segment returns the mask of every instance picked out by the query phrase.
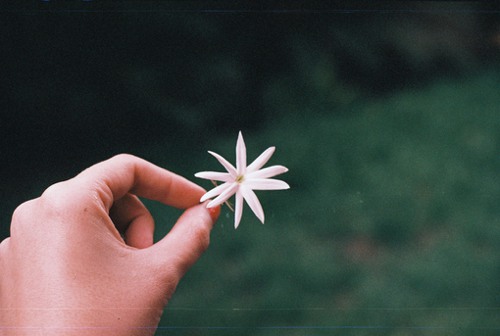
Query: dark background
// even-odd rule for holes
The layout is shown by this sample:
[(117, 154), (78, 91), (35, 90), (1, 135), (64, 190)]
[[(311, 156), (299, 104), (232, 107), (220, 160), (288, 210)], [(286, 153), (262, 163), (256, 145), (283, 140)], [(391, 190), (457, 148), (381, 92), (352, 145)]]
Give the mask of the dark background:
[[(234, 271), (235, 263), (219, 258), (239, 256), (249, 270), (238, 279), (227, 280), (227, 290), (216, 286), (202, 303), (191, 300), (204, 293), (181, 292), (164, 325), (213, 325), (239, 327), (238, 333), (275, 334), (272, 330), (262, 329), (262, 314), (267, 315), (266, 325), (317, 324), (375, 325), (382, 312), (362, 310), (371, 307), (402, 309), (424, 307), (447, 308), (436, 325), (451, 326), (459, 308), (483, 308), (487, 311), (459, 311), (471, 317), (461, 331), (475, 333), (482, 324), (487, 332), (498, 330), (493, 318), (500, 305), (498, 249), (499, 86), (500, 13), (496, 2), (260, 2), (252, 3), (184, 1), (106, 2), (44, 2), (0, 6), (0, 152), (2, 156), (0, 194), (0, 238), (7, 237), (11, 213), (19, 203), (38, 196), (49, 184), (69, 178), (94, 163), (121, 152), (138, 155), (193, 179), (194, 172), (217, 168), (205, 152), (209, 148), (231, 159), (238, 129), (243, 131), (254, 156), (271, 144), (279, 146), (276, 160), (290, 167), (291, 193), (266, 196), (264, 209), (277, 223), (259, 227), (247, 217), (246, 229), (232, 232), (230, 217), (215, 237), (214, 260), (208, 258), (185, 284), (195, 286), (208, 279), (212, 263)], [(416, 268), (398, 280), (405, 284), (389, 303), (382, 303), (389, 287), (366, 288), (360, 281), (380, 261), (385, 275), (393, 272), (392, 256), (407, 252)], [(482, 280), (464, 279), (464, 283), (435, 299), (442, 290), (426, 288), (426, 272), (437, 272), (428, 279), (449, 279), (442, 268), (457, 258), (486, 272)], [(263, 234), (278, 237), (286, 247), (305, 251), (303, 261), (291, 265), (276, 257), (270, 259), (248, 247)], [(433, 241), (456, 225), (456, 217), (467, 222), (456, 243), (423, 257), (419, 254), (426, 239)], [(415, 334), (405, 326), (435, 325), (429, 310), (419, 318), (399, 312), (387, 314), (393, 333)], [(332, 244), (345, 246), (342, 253), (331, 259), (327, 248), (319, 261), (309, 247), (326, 245), (330, 236)], [(219, 307), (218, 315), (206, 323), (195, 310)], [(312, 273), (297, 282), (268, 276), (274, 274)], [(330, 306), (346, 307), (345, 318), (330, 319)], [(331, 262), (337, 265), (335, 273), (313, 276)], [(449, 299), (465, 292), (478, 292), (465, 301)], [(245, 316), (233, 316), (235, 305), (250, 309)], [(412, 307), (412, 295), (433, 298)], [(250, 287), (234, 289), (232, 282), (246, 279)], [(485, 251), (484, 264), (475, 263), (479, 247)], [(456, 164), (449, 171), (436, 174), (444, 164)], [(167, 213), (153, 205), (153, 211), (161, 218)], [(324, 221), (334, 221), (335, 230), (323, 227)], [(360, 202), (368, 203), (369, 209), (353, 209)], [(470, 236), (479, 237), (472, 248), (467, 242)], [(404, 165), (406, 178), (395, 182)], [(439, 265), (434, 269), (424, 262), (428, 258)], [(175, 310), (186, 304), (195, 312)], [(279, 201), (283, 199), (295, 205), (293, 210)], [(190, 331), (208, 335), (208, 328)], [(344, 293), (355, 291), (359, 301)], [(267, 285), (274, 289), (258, 295)], [(406, 285), (413, 280), (417, 285), (408, 289)], [(305, 293), (290, 301), (297, 291)], [(261, 301), (248, 298), (261, 295)], [(381, 259), (369, 259), (374, 253)]]

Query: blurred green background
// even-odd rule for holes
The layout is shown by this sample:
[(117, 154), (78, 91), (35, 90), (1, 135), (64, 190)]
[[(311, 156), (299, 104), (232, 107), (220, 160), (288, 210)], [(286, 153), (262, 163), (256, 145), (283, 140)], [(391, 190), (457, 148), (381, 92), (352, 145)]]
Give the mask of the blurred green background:
[[(266, 214), (266, 224), (262, 226), (247, 207), (238, 231), (233, 229), (233, 214), (226, 206), (213, 232), (210, 249), (184, 278), (165, 312), (157, 335), (498, 335), (500, 328), (500, 10), (494, 2), (317, 2), (263, 3), (146, 1), (142, 2), (75, 2), (60, 6), (50, 1), (4, 8), (0, 12), (0, 40), (2, 65), (0, 111), (1, 150), (0, 239), (8, 236), (11, 213), (19, 203), (38, 196), (52, 183), (72, 177), (87, 166), (121, 152), (133, 153), (189, 178), (208, 189), (211, 183), (193, 178), (196, 171), (222, 169), (206, 151), (211, 149), (234, 162), (234, 148), (238, 131), (243, 131), (250, 161), (272, 144), (278, 148), (269, 164), (283, 164), (291, 170), (281, 177), (291, 185), (291, 190), (258, 193)], [(180, 212), (145, 200), (156, 218), (158, 239), (167, 233)]]

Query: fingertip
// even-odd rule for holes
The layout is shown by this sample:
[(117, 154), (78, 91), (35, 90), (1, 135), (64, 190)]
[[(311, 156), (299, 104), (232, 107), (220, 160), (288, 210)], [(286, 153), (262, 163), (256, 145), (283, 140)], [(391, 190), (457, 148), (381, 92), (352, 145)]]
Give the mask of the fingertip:
[(154, 229), (152, 230), (148, 227), (141, 227), (138, 225), (131, 225), (126, 232), (125, 237), (126, 243), (130, 246), (135, 248), (142, 249), (147, 248), (153, 245), (153, 238), (154, 232), (153, 234)]
[[(210, 207), (207, 206), (207, 208), (208, 212), (212, 220), (213, 224), (215, 224), (215, 223), (219, 217), (221, 209), (220, 205), (216, 205), (218, 206)], [(205, 203), (208, 205), (209, 200)]]

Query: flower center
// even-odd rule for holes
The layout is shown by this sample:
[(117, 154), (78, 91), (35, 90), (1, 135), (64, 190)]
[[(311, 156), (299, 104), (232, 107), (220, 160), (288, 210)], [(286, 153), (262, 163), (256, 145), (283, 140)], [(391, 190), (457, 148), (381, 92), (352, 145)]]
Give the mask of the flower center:
[(237, 176), (235, 181), (238, 183), (242, 183), (244, 180), (244, 175), (239, 175)]

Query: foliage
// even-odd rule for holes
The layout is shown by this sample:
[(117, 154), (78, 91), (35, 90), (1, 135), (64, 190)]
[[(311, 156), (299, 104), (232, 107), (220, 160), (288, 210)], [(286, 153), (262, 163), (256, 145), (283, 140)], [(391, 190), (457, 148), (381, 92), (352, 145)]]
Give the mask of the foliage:
[[(498, 329), (499, 284), (500, 270), (500, 228), (498, 203), (500, 196), (498, 146), (500, 142), (499, 87), (497, 71), (478, 78), (458, 81), (444, 81), (419, 92), (409, 91), (385, 99), (363, 101), (346, 108), (350, 113), (333, 113), (312, 117), (308, 111), (289, 110), (288, 115), (262, 130), (245, 135), (248, 150), (256, 155), (268, 145), (277, 145), (274, 162), (285, 164), (291, 171), (282, 177), (291, 184), (292, 190), (262, 193), (261, 198), (267, 218), (264, 227), (248, 212), (237, 231), (232, 228), (232, 214), (226, 207), (212, 235), (212, 243), (208, 252), (183, 281), (166, 311), (159, 334), (171, 327), (185, 327), (193, 334), (208, 335), (235, 334), (261, 335), (278, 334), (330, 334), (343, 327), (340, 334), (371, 335), (376, 330), (388, 335), (416, 335), (425, 332), (440, 335), (494, 334)], [(235, 135), (212, 140), (210, 148), (229, 157), (233, 150)], [(199, 169), (216, 169), (215, 159), (206, 163), (202, 152), (200, 159), (192, 160)], [(310, 99), (305, 105), (314, 110), (316, 101)]]

